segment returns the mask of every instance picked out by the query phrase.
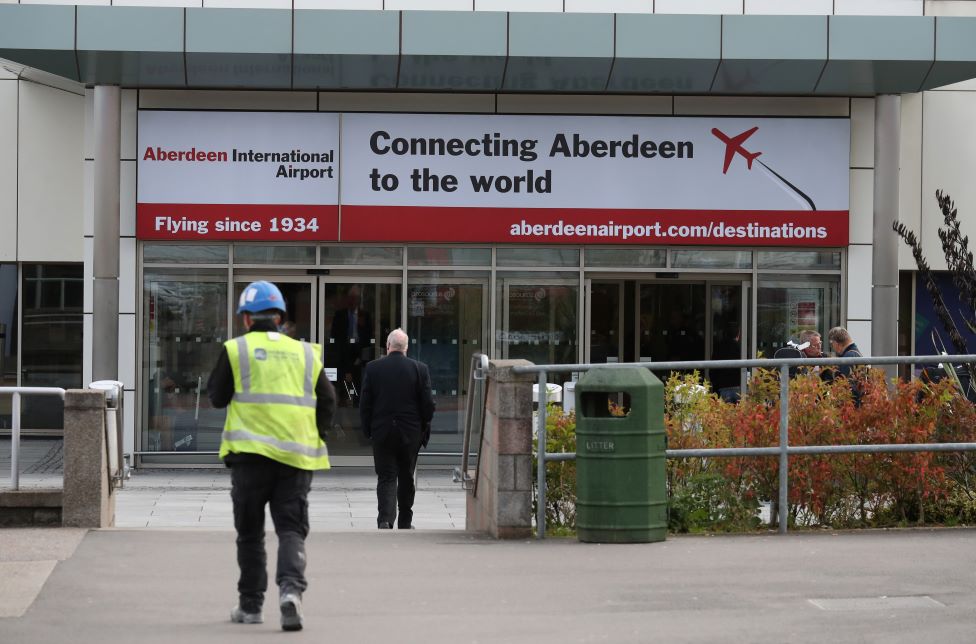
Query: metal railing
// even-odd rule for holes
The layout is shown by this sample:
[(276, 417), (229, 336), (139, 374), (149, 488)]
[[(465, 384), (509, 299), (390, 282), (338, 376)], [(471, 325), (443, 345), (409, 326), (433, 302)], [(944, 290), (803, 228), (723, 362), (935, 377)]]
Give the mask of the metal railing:
[[(780, 369), (780, 420), (779, 445), (774, 447), (686, 449), (665, 450), (666, 458), (694, 458), (778, 455), (778, 527), (780, 535), (787, 533), (788, 517), (788, 471), (790, 455), (911, 452), (943, 452), (976, 451), (976, 443), (938, 443), (789, 446), (789, 367), (817, 367), (854, 365), (976, 364), (976, 354), (967, 355), (863, 357), (853, 358), (805, 358), (695, 361), (679, 362), (552, 365), (513, 366), (515, 373), (538, 373), (539, 392), (546, 391), (547, 375), (551, 373), (584, 372), (594, 368), (646, 368), (652, 371), (671, 371), (722, 368), (755, 368)], [(540, 397), (537, 418), (537, 478), (538, 496), (537, 519), (537, 539), (545, 539), (545, 510), (546, 504), (545, 464), (550, 461), (568, 461), (576, 459), (576, 453), (549, 453), (545, 452), (547, 407)]]
[(476, 353), (472, 356), (465, 408), (462, 448), (460, 466), (454, 469), (453, 480), (462, 484), (463, 489), (472, 489), (475, 497), (477, 493), (477, 476), (472, 477), (469, 471), (471, 453), (470, 448), (473, 429), (477, 426), (479, 446), (476, 456), (475, 473), (480, 467), (481, 443), (483, 432), (485, 417), (487, 374), (489, 367), (489, 360), (486, 354)]
[(12, 394), (12, 417), (11, 440), (11, 486), (14, 491), (19, 490), (19, 461), (21, 420), (20, 395), (55, 395), (64, 400), (65, 390), (61, 388), (47, 387), (0, 387), (0, 394)]

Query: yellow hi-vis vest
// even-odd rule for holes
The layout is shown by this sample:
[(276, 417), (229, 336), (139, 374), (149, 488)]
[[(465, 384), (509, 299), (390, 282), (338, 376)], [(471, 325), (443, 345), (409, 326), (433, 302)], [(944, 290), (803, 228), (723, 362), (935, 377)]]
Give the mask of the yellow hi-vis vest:
[(279, 462), (304, 470), (328, 469), (330, 465), (326, 446), (317, 432), (315, 384), (323, 369), (320, 346), (294, 340), (276, 332), (251, 332), (224, 343), (234, 377), (234, 395), (229, 405), (219, 455), (222, 460), (228, 453), (250, 453), (262, 455)]

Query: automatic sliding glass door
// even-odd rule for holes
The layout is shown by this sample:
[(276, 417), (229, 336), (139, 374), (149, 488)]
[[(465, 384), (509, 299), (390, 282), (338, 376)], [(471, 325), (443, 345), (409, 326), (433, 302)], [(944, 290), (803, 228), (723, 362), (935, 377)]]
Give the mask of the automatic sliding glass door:
[(473, 353), (487, 353), (487, 283), (480, 279), (450, 278), (434, 279), (420, 277), (410, 279), (407, 288), (407, 332), (411, 340), (408, 355), (426, 364), (429, 368), (437, 406), (433, 423), (431, 440), (425, 452), (456, 452), (460, 450), (463, 415), (471, 360)]
[(385, 355), (385, 339), (393, 329), (401, 325), (401, 286), (395, 278), (384, 280), (356, 281), (322, 278), (319, 310), (323, 341), (325, 368), (336, 389), (338, 403), (334, 423), (326, 439), (332, 456), (372, 456), (371, 446), (362, 431), (359, 415), (359, 399), (363, 374), (366, 364)]

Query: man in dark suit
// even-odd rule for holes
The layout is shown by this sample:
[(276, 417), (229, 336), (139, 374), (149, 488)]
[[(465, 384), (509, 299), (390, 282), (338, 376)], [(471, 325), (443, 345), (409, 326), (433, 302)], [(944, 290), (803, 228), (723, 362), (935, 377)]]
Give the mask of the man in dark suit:
[(435, 408), (427, 365), (406, 357), (409, 339), (406, 333), (398, 328), (390, 333), (386, 343), (387, 355), (366, 365), (360, 396), (360, 413), (363, 431), (372, 444), (375, 470), (378, 477), (377, 491), (378, 505), (378, 529), (392, 529), (395, 518), (399, 529), (412, 529), (412, 509), (415, 493), (413, 478), (418, 453), (429, 437), (429, 427)]

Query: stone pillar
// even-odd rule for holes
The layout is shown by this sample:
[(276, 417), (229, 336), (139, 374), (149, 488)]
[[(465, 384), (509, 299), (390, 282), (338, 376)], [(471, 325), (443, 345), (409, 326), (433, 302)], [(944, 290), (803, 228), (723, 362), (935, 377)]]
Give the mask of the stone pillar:
[(93, 380), (118, 380), (120, 199), (120, 147), (121, 93), (119, 87), (98, 85), (94, 89), (94, 246), (93, 267), (92, 374)]
[[(875, 99), (875, 154), (872, 265), (872, 291), (871, 354), (875, 356), (893, 356), (898, 354), (897, 324), (898, 316), (898, 254), (899, 238), (892, 228), (899, 215), (900, 129), (900, 95), (882, 95)], [(897, 377), (897, 366), (889, 365), (884, 367), (889, 378)]]
[(111, 493), (107, 459), (107, 442), (105, 432), (105, 400), (103, 391), (93, 390), (68, 390), (65, 397), (64, 418), (64, 471), (62, 519), (65, 527), (109, 527), (115, 524), (115, 495)]
[(529, 538), (532, 531), (532, 386), (536, 380), (534, 374), (516, 374), (510, 369), (515, 366), (532, 364), (523, 360), (496, 360), (490, 362), (487, 385), (487, 401), (483, 434), (480, 445), (472, 445), (472, 451), (480, 449), (480, 462), (477, 474), (477, 493), (470, 489), (467, 496), (466, 529), (470, 531), (485, 532), (495, 538), (504, 539)]

